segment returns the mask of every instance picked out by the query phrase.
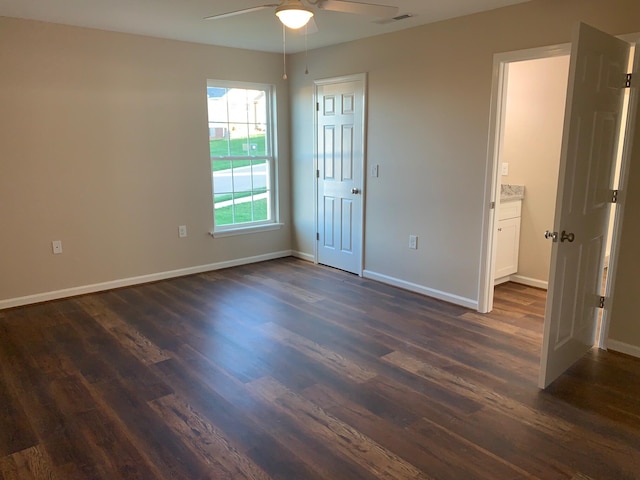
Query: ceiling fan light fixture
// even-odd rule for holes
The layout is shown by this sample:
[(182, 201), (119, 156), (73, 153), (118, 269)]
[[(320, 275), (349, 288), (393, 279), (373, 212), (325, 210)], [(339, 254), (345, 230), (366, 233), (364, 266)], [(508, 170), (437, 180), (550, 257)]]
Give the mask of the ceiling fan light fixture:
[(285, 4), (276, 8), (276, 15), (285, 26), (292, 29), (298, 29), (306, 25), (313, 15), (313, 12), (298, 2), (294, 2), (294, 4)]

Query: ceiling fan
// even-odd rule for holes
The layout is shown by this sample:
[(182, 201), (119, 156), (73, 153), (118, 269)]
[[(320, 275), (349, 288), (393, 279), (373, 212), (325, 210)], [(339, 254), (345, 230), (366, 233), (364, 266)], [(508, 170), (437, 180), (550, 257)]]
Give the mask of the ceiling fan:
[(312, 7), (322, 10), (331, 11), (376, 17), (380, 19), (384, 19), (393, 17), (398, 14), (399, 7), (366, 3), (347, 0), (305, 0), (305, 3), (301, 0), (282, 0), (280, 3), (266, 4), (225, 13), (205, 17), (205, 19), (215, 20), (252, 12), (270, 8), (275, 8), (275, 14), (284, 25), (293, 29), (297, 29), (307, 25), (314, 15)]

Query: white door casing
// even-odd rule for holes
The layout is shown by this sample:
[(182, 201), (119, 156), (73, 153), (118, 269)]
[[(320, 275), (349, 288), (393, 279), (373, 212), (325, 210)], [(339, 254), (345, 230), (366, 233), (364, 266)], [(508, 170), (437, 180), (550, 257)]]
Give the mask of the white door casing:
[(364, 174), (365, 148), (365, 75), (355, 75), (316, 82), (317, 115), (316, 130), (317, 174), (317, 262), (360, 275), (362, 274)]
[(594, 345), (599, 305), (616, 150), (622, 121), (623, 91), (629, 52), (629, 44), (581, 23), (573, 40), (558, 185), (554, 229), (558, 233), (552, 248), (550, 276), (544, 327), (539, 386), (545, 388), (589, 350)]
[(609, 258), (604, 296), (608, 299), (603, 310), (598, 347), (607, 350), (610, 321), (612, 313), (612, 300), (614, 296), (619, 250), (619, 242), (622, 232), (622, 220), (624, 216), (626, 194), (628, 190), (628, 177), (633, 141), (638, 134), (634, 134), (638, 113), (638, 99), (640, 95), (640, 80), (638, 73), (640, 69), (640, 33), (629, 35), (622, 39), (629, 41), (633, 46), (634, 53), (630, 70), (634, 72), (633, 79), (630, 83), (626, 116), (622, 145), (619, 145), (619, 154), (621, 159), (619, 167), (618, 200), (616, 204), (610, 247)]
[[(512, 52), (494, 54), (492, 98), (488, 147), (488, 162), (487, 175), (485, 186), (485, 205), (499, 205), (500, 186), (502, 177), (499, 166), (502, 154), (501, 150), (504, 134), (506, 115), (506, 95), (508, 83), (509, 63), (570, 55), (571, 43), (559, 45), (553, 45)], [(495, 270), (495, 262), (497, 251), (497, 237), (498, 209), (491, 206), (486, 209), (483, 222), (482, 255), (480, 270), (478, 301), (478, 312), (487, 313), (493, 309)]]

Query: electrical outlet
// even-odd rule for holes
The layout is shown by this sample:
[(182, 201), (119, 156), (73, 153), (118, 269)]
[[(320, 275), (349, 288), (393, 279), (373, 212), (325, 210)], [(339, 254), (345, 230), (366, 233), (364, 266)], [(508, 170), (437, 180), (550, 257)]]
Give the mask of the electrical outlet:
[(415, 235), (409, 235), (409, 248), (412, 249), (417, 249), (417, 245), (418, 237)]
[(61, 254), (63, 250), (62, 249), (62, 242), (59, 240), (55, 241), (52, 241), (52, 250), (53, 254)]
[(180, 238), (184, 238), (187, 237), (187, 227), (183, 225), (181, 226), (179, 226), (179, 236)]
[(501, 165), (502, 172), (501, 172), (503, 176), (507, 176), (509, 173), (509, 163), (505, 162), (504, 161)]

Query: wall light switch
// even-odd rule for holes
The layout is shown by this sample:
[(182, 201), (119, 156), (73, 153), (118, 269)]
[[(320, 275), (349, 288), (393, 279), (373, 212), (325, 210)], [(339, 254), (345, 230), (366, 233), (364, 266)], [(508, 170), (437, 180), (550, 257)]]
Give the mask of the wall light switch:
[(374, 177), (378, 177), (379, 175), (379, 166), (378, 164), (371, 166), (371, 176)]
[(179, 236), (180, 238), (184, 238), (187, 237), (187, 227), (183, 225), (181, 226), (179, 226)]
[(509, 163), (505, 162), (503, 162), (501, 168), (502, 168), (502, 172), (501, 172), (503, 176), (507, 176), (509, 173)]
[(52, 241), (52, 250), (53, 254), (61, 254), (63, 250), (62, 249), (62, 242), (58, 240), (59, 241)]
[(418, 237), (415, 235), (410, 235), (409, 238), (409, 248), (412, 249), (417, 249), (417, 243)]

